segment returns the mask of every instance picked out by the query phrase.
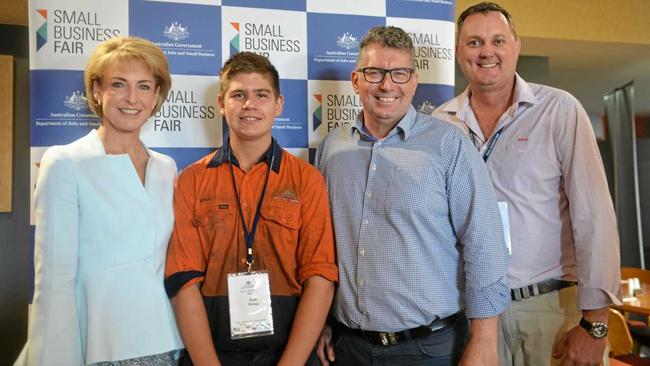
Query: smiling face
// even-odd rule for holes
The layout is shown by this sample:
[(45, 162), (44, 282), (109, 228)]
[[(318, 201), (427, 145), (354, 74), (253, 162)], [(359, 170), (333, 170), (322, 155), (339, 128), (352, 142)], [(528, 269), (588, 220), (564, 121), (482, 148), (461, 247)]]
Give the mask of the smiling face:
[[(419, 76), (415, 72), (406, 84), (397, 84), (392, 81), (390, 75), (386, 74), (382, 82), (378, 83), (370, 83), (366, 81), (362, 72), (352, 71), (352, 82), (354, 90), (360, 97), (363, 107), (364, 126), (374, 136), (378, 138), (384, 138), (407, 112), (414, 96)], [(376, 43), (371, 43), (364, 50), (358, 62), (357, 69), (372, 67), (385, 69), (406, 68), (412, 68), (411, 58), (412, 56), (409, 50), (390, 47), (384, 47)]]
[(93, 82), (93, 96), (100, 104), (103, 116), (102, 121), (102, 127), (108, 132), (116, 132), (120, 134), (139, 134), (142, 126), (150, 116), (155, 107), (159, 92), (154, 76), (147, 66), (141, 61), (133, 59), (113, 63), (106, 68), (102, 80)]
[(473, 93), (478, 92), (505, 91), (513, 88), (516, 65), (520, 50), (520, 41), (514, 34), (503, 14), (496, 11), (490, 11), (486, 13), (475, 13), (466, 18), (460, 31), (456, 52), (459, 65), (468, 82)]
[(225, 116), (227, 124), (230, 130), (230, 137), (234, 143), (241, 141), (254, 141), (263, 144), (271, 144), (271, 131), (275, 118), (281, 114), (283, 106), (283, 97), (275, 95), (270, 80), (270, 76), (255, 72), (249, 73), (242, 72), (229, 77), (227, 87), (223, 94), (218, 97), (218, 102), (221, 114)]

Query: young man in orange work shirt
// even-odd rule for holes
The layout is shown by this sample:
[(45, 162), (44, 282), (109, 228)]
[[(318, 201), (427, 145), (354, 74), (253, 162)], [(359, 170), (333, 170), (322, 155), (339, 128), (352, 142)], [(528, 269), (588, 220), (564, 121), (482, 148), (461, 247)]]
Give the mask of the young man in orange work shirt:
[(284, 101), (279, 89), (279, 77), (276, 69), (265, 57), (247, 52), (231, 56), (221, 70), (218, 104), (230, 130), (230, 137), (223, 147), (186, 168), (178, 179), (174, 198), (175, 226), (168, 252), (165, 284), (173, 305), (179, 329), (187, 350), (182, 357), (181, 365), (303, 365), (310, 355), (324, 323), (333, 296), (334, 284), (338, 279), (328, 198), (323, 179), (314, 167), (284, 151), (270, 133), (275, 119), (281, 113)]

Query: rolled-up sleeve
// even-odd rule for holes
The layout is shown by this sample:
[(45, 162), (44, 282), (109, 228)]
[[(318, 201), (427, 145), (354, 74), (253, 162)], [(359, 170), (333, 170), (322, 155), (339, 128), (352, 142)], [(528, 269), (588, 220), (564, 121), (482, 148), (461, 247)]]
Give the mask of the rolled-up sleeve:
[(302, 184), (303, 190), (302, 206), (301, 211), (302, 223), (299, 236), (298, 259), (299, 264), (298, 273), (298, 282), (301, 284), (309, 278), (316, 275), (320, 276), (332, 282), (338, 282), (338, 268), (335, 263), (334, 238), (328, 195), (323, 177), (315, 168), (310, 167), (305, 172)]
[(445, 152), (454, 158), (448, 174), (447, 185), (452, 224), (462, 248), (464, 265), (466, 313), (469, 318), (483, 318), (497, 315), (504, 311), (510, 302), (510, 290), (507, 281), (508, 253), (505, 244), (502, 224), (496, 198), (484, 162), (470, 141), (459, 133), (456, 143), (449, 145), (449, 151)]
[(174, 200), (174, 208), (175, 222), (167, 253), (165, 272), (165, 287), (168, 297), (173, 297), (181, 289), (204, 280), (207, 263), (206, 257), (201, 244), (201, 240), (199, 232), (193, 221), (194, 215), (194, 208), (196, 200), (195, 170), (201, 166), (195, 165), (185, 170), (178, 178), (175, 185)]

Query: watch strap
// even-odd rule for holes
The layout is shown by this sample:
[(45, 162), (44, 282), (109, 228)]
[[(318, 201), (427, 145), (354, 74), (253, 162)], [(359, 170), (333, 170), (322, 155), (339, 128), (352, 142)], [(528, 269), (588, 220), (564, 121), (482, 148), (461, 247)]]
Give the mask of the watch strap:
[(606, 323), (602, 322), (596, 322), (592, 323), (588, 321), (583, 317), (579, 321), (580, 326), (588, 332), (593, 338), (598, 339), (602, 339), (607, 335), (608, 331), (608, 327)]

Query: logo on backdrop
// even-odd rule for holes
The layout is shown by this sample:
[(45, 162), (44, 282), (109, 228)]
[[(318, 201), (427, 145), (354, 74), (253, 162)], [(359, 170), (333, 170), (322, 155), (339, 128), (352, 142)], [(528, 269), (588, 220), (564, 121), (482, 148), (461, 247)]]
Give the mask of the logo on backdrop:
[(432, 113), (435, 108), (454, 96), (454, 87), (449, 85), (435, 84), (419, 83), (416, 90), (412, 103), (415, 109), (421, 112), (429, 114)]
[(436, 33), (427, 33), (411, 32), (410, 35), (413, 41), (415, 48), (415, 59), (416, 67), (420, 70), (428, 71), (433, 67), (431, 60), (444, 60), (452, 62), (454, 56), (452, 48), (442, 46), (439, 40), (439, 35)]
[(324, 125), (329, 133), (331, 130), (340, 126), (351, 126), (354, 122), (357, 115), (362, 110), (362, 105), (359, 96), (355, 94), (345, 93), (334, 93), (330, 94), (326, 94), (324, 103), (325, 107)]
[(49, 116), (53, 121), (42, 123), (37, 122), (36, 125), (39, 126), (47, 125), (52, 126), (78, 126), (87, 127), (85, 126), (97, 127), (99, 123), (95, 124), (94, 122), (98, 121), (98, 117), (91, 112), (87, 104), (87, 98), (84, 93), (78, 90), (76, 90), (71, 93), (64, 96), (62, 103), (69, 111), (58, 108), (58, 111), (50, 111)]
[(47, 25), (48, 25), (47, 21), (48, 17), (47, 13), (47, 9), (37, 9), (38, 15), (39, 13), (44, 21), (41, 26), (37, 28), (36, 35), (36, 51), (40, 50), (47, 42)]
[(220, 23), (221, 15), (219, 6), (192, 4), (180, 4), (167, 2), (149, 1), (129, 1), (129, 33), (150, 40), (164, 51), (169, 60), (171, 73), (175, 75), (183, 74), (188, 75), (217, 75), (221, 64), (219, 46), (221, 42), (221, 30)]
[(196, 120), (210, 120), (214, 119), (216, 114), (214, 105), (207, 105), (200, 102), (194, 90), (189, 89), (171, 89), (163, 106), (153, 117), (153, 131), (160, 131), (181, 133), (183, 130), (183, 124), (190, 123)]
[(74, 92), (69, 96), (66, 96), (63, 102), (65, 106), (72, 110), (79, 111), (88, 110), (87, 99), (84, 92), (83, 93), (78, 90)]
[(187, 29), (187, 27), (185, 27), (181, 24), (177, 22), (172, 22), (169, 26), (164, 28), (163, 35), (168, 38), (175, 41), (179, 41), (185, 39), (189, 37), (190, 33)]
[[(314, 94), (313, 96), (317, 102), (316, 107), (312, 115), (313, 120), (312, 127), (312, 131), (317, 132), (322, 125), (325, 130), (325, 134), (329, 133), (331, 130), (340, 126), (351, 126), (354, 122), (356, 117), (362, 108), (360, 99), (357, 94), (341, 93), (333, 93), (331, 94)], [(323, 102), (323, 96), (325, 97), (325, 101)], [(323, 108), (323, 103), (326, 105)]]
[(66, 144), (88, 133), (91, 128), (97, 128), (100, 124), (100, 119), (90, 111), (87, 105), (87, 98), (83, 90), (83, 72), (66, 70), (31, 70), (30, 75), (30, 81), (35, 85), (48, 85), (56, 87), (33, 88), (31, 92), (30, 112), (32, 121), (31, 130), (31, 146), (48, 146), (58, 144)]
[(427, 114), (431, 114), (435, 109), (436, 106), (432, 104), (429, 100), (424, 100), (416, 107), (417, 111)]
[(230, 41), (230, 50), (231, 54), (241, 51), (248, 51), (257, 53), (266, 57), (269, 57), (271, 53), (277, 52), (286, 53), (299, 53), (303, 47), (300, 39), (292, 38), (284, 29), (282, 24), (266, 23), (240, 22), (230, 22), (231, 26), (238, 32)]
[(50, 111), (49, 116), (53, 121), (42, 123), (37, 122), (36, 126), (41, 126), (45, 125), (52, 126), (78, 126), (85, 127), (89, 126), (96, 127), (100, 124), (94, 122), (99, 119), (89, 109), (87, 102), (87, 98), (83, 92), (77, 90), (68, 95), (66, 94), (61, 103), (72, 112), (59, 110), (58, 112)]
[(141, 138), (146, 144), (160, 148), (207, 148), (219, 146), (222, 140), (221, 120), (217, 104), (218, 78), (193, 75), (174, 75), (173, 86), (159, 111), (146, 122), (141, 131)]
[(358, 48), (359, 44), (359, 42), (356, 37), (347, 32), (345, 32), (342, 36), (337, 39), (337, 45), (342, 48), (346, 50), (349, 50)]
[[(118, 28), (108, 27), (104, 25), (99, 12), (75, 10), (63, 9), (37, 9), (37, 11), (45, 21), (37, 30), (37, 40), (36, 47), (38, 51), (51, 39), (54, 54), (75, 55), (79, 55), (83, 54), (88, 42), (102, 42), (106, 40), (120, 35), (120, 31)], [(48, 35), (48, 24), (52, 26), (51, 31)]]
[(313, 124), (312, 131), (316, 131), (320, 126), (322, 122), (322, 95), (320, 94), (313, 94), (314, 98), (318, 101), (317, 107), (312, 116), (313, 118)]
[(339, 48), (329, 48), (320, 53), (314, 54), (313, 58), (313, 62), (318, 63), (328, 63), (351, 64), (355, 63), (359, 52), (358, 50), (359, 42), (357, 37), (348, 32), (344, 32), (343, 34), (337, 37), (335, 43), (330, 41), (329, 44), (333, 46), (335, 44)]
[(240, 33), (239, 23), (237, 22), (230, 22), (231, 26), (237, 31), (236, 35), (230, 40), (230, 56), (231, 56), (239, 52), (240, 48)]
[[(410, 34), (414, 45), (415, 66), (418, 70), (419, 83), (429, 84), (454, 85), (454, 23), (449, 21), (422, 19), (392, 18), (387, 18), (387, 24), (400, 27)], [(435, 98), (428, 98), (435, 104), (439, 104)]]
[(317, 146), (320, 142), (329, 132), (338, 127), (345, 126), (352, 126), (358, 114), (362, 108), (362, 104), (359, 96), (355, 94), (349, 81), (310, 81), (309, 100), (309, 108), (311, 120), (309, 141), (311, 147)]
[[(235, 6), (225, 6), (221, 8), (222, 14), (220, 23), (222, 34), (221, 49), (224, 59), (238, 52), (252, 52), (267, 57), (274, 64), (283, 79), (307, 79), (307, 33), (306, 24), (307, 14), (303, 12), (263, 9)], [(306, 102), (304, 94), (300, 97)]]
[(350, 74), (354, 68), (359, 52), (359, 44), (363, 34), (373, 26), (384, 23), (384, 19), (375, 17), (347, 15), (317, 14), (308, 14), (308, 44), (309, 64), (308, 73), (311, 80), (350, 80)]

